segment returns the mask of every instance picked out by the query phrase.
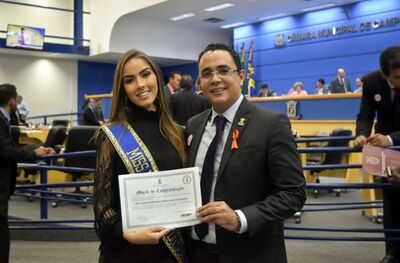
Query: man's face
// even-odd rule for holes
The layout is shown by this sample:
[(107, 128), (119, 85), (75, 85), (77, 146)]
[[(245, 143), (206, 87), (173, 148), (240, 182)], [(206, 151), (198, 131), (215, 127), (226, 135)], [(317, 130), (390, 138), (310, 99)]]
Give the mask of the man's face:
[(322, 88), (322, 83), (319, 81), (316, 82), (316, 86), (318, 89)]
[(362, 82), (360, 78), (357, 78), (356, 81), (356, 85), (357, 87), (361, 87), (363, 83)]
[(338, 71), (338, 75), (340, 78), (344, 78), (345, 76), (345, 71), (344, 70), (340, 70)]
[[(221, 77), (218, 73), (212, 73), (210, 78), (204, 78), (200, 77), (198, 83), (205, 97), (218, 113), (224, 113), (229, 107), (233, 105), (240, 96), (241, 92), (241, 87), (244, 77), (244, 71), (242, 70), (238, 72), (234, 71)], [(229, 52), (224, 50), (215, 50), (213, 51), (209, 51), (204, 54), (199, 62), (199, 75), (209, 72), (217, 71), (238, 70)]]
[(17, 99), (18, 98), (13, 98), (10, 100), (10, 104), (11, 112), (15, 112), (17, 109), (18, 104)]
[(388, 76), (384, 75), (384, 73), (382, 73), (383, 77), (389, 81), (395, 88), (400, 88), (400, 68), (398, 68), (390, 70), (390, 72)]
[(182, 77), (180, 74), (174, 74), (174, 75), (170, 80), (170, 85), (173, 87), (174, 91), (178, 90), (179, 88)]

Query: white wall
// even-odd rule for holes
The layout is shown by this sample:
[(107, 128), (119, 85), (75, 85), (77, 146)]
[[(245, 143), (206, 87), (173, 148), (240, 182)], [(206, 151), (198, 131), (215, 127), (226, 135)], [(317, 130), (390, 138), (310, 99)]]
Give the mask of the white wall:
[(122, 16), (137, 10), (160, 3), (167, 1), (165, 0), (120, 0), (116, 1), (104, 0), (85, 0), (90, 2), (90, 13), (91, 11), (90, 20), (91, 25), (90, 28), (90, 32), (88, 36), (91, 40), (91, 55), (101, 54), (108, 52), (113, 52), (115, 51), (110, 49), (110, 39), (112, 30), (116, 21)]
[(30, 116), (39, 115), (64, 113), (68, 113), (72, 110), (76, 113), (77, 105), (77, 62), (72, 60), (52, 59), (26, 56), (10, 55), (1, 54), (0, 59), (0, 83), (10, 83), (16, 85), (18, 93), (22, 95), (24, 100), (27, 104), (31, 111)]

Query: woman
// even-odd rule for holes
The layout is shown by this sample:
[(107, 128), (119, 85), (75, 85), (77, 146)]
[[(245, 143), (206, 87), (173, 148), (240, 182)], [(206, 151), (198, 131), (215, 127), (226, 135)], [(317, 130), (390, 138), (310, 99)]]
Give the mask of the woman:
[(171, 231), (158, 226), (145, 228), (132, 232), (122, 232), (118, 178), (119, 174), (136, 173), (127, 163), (127, 158), (121, 158), (123, 154), (123, 140), (113, 140), (123, 136), (113, 134), (115, 127), (123, 129), (123, 134), (130, 136), (125, 146), (131, 147), (135, 142), (148, 157), (154, 160), (155, 164), (149, 164), (155, 170), (169, 170), (183, 167), (186, 163), (185, 144), (181, 127), (174, 123), (169, 113), (164, 92), (161, 72), (157, 66), (147, 55), (137, 50), (128, 50), (119, 60), (114, 77), (113, 94), (110, 118), (108, 124), (101, 129), (97, 137), (97, 162), (95, 178), (94, 205), (96, 232), (101, 241), (99, 262), (183, 262), (183, 249), (182, 238), (179, 232), (175, 230)]
[(293, 88), (289, 90), (288, 96), (299, 96), (308, 95), (308, 94), (304, 89), (303, 91), (303, 86), (302, 82), (296, 82), (293, 86)]

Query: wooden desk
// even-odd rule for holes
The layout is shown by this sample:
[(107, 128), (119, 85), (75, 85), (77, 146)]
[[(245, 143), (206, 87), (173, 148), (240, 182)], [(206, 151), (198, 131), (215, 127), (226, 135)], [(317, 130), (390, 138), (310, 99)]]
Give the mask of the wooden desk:
[(48, 130), (47, 129), (33, 130), (28, 130), (22, 129), (21, 131), (20, 129), (19, 143), (22, 144), (33, 144), (44, 143), (46, 140), (48, 134)]

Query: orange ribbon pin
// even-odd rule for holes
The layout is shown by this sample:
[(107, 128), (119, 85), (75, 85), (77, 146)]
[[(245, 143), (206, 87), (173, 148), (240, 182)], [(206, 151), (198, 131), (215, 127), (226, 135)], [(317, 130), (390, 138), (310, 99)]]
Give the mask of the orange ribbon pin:
[(233, 133), (232, 134), (232, 139), (231, 150), (236, 149), (238, 149), (237, 138), (239, 137), (239, 133), (238, 129), (234, 129)]

